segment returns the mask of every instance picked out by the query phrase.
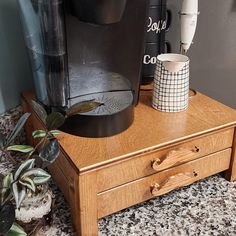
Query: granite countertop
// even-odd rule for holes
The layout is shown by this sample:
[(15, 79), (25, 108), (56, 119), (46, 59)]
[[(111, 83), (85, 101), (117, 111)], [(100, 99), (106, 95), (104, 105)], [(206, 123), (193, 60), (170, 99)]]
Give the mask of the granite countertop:
[[(163, 196), (155, 198), (146, 202), (129, 208), (99, 220), (99, 236), (149, 236), (154, 235), (158, 236), (193, 235), (222, 235), (220, 236), (236, 235), (236, 182), (228, 182), (220, 175), (215, 175), (204, 180), (196, 182), (190, 186), (181, 188)], [(59, 189), (51, 182), (52, 189), (55, 196), (55, 206), (53, 212), (53, 221), (51, 225), (43, 228), (38, 234), (52, 236), (76, 235), (71, 222), (70, 209)], [(18, 108), (0, 116), (0, 128), (7, 131), (11, 130), (18, 119), (22, 110)], [(12, 170), (14, 167), (0, 152), (0, 173), (5, 174)], [(24, 142), (24, 136), (22, 135), (18, 142)]]

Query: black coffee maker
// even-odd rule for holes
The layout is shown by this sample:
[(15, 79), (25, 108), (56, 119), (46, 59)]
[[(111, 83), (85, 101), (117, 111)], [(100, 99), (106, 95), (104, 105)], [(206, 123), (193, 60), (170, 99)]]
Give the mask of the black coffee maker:
[(87, 137), (102, 137), (117, 134), (130, 126), (133, 120), (134, 107), (138, 101), (142, 62), (144, 50), (144, 41), (147, 12), (149, 1), (144, 0), (30, 0), (18, 0), (20, 9), (26, 43), (32, 68), (37, 100), (49, 108), (65, 111), (76, 104), (91, 101), (101, 104), (95, 109), (69, 117), (62, 129), (70, 133)]

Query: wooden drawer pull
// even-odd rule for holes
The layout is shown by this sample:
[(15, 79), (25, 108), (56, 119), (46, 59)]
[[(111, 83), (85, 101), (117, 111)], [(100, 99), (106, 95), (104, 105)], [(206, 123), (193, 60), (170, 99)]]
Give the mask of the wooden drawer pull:
[[(197, 177), (198, 175), (194, 170), (193, 172), (179, 173), (175, 175), (168, 177), (167, 179), (160, 183), (156, 183), (152, 186), (151, 187), (151, 194), (154, 196), (158, 196), (162, 193), (159, 192), (165, 188), (171, 189), (169, 190), (177, 189), (177, 188), (185, 186), (192, 182), (193, 178)], [(173, 185), (173, 189), (172, 187)]]
[(194, 148), (190, 149), (184, 148), (180, 148), (175, 150), (171, 150), (165, 157), (161, 159), (159, 158), (155, 159), (152, 163), (152, 168), (157, 171), (160, 169), (160, 165), (162, 164), (166, 166), (167, 168), (176, 165), (177, 163), (181, 163), (196, 155), (200, 150), (200, 148), (196, 146)]

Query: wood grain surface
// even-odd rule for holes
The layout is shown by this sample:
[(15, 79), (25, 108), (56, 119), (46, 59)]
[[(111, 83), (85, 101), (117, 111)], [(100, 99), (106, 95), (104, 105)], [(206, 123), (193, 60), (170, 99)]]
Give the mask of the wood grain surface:
[[(98, 219), (112, 213), (156, 196), (162, 195), (179, 187), (190, 184), (198, 180), (222, 171), (227, 170), (226, 177), (231, 180), (236, 180), (236, 137), (235, 133), (236, 119), (236, 111), (214, 100), (199, 93), (190, 99), (189, 107), (186, 111), (178, 113), (165, 113), (154, 110), (151, 106), (151, 91), (142, 91), (139, 105), (135, 109), (135, 117), (134, 122), (129, 129), (113, 137), (101, 138), (83, 138), (64, 133), (57, 136), (60, 143), (61, 152), (59, 158), (50, 166), (49, 170), (57, 184), (63, 192), (70, 205), (73, 223), (79, 236), (98, 235)], [(27, 141), (34, 146), (35, 142), (31, 134), (34, 129), (45, 129), (44, 125), (32, 110), (31, 101), (34, 97), (33, 92), (27, 92), (22, 95), (23, 110), (33, 113), (26, 125)]]
[(233, 142), (232, 151), (232, 156), (229, 170), (226, 171), (226, 173), (225, 178), (229, 180), (230, 181), (235, 181), (236, 179), (236, 128), (235, 130)]
[[(190, 99), (189, 108), (185, 111), (177, 113), (167, 113), (154, 110), (151, 106), (151, 91), (141, 92), (139, 105), (135, 108), (135, 118), (133, 123), (130, 128), (120, 134), (111, 137), (103, 138), (83, 138), (64, 133), (59, 138), (60, 144), (80, 172), (86, 171), (97, 167), (135, 155), (139, 154), (145, 151), (153, 150), (162, 147), (203, 134), (226, 127), (235, 126), (236, 122), (236, 111), (200, 93)], [(24, 99), (28, 102), (35, 97), (32, 92), (24, 93)]]
[[(169, 180), (170, 177), (175, 176), (181, 173), (182, 174), (187, 176), (189, 173), (193, 173), (192, 178), (178, 179), (178, 177), (176, 181), (171, 181), (163, 186), (156, 195), (161, 195), (171, 191), (179, 187), (188, 185), (198, 180), (214, 174), (225, 170), (229, 168), (231, 153), (231, 149), (226, 149), (226, 150), (198, 159), (176, 167), (171, 168), (150, 176), (129, 183), (98, 194), (98, 217), (100, 218), (128, 207), (129, 206), (145, 201), (153, 197), (152, 188), (156, 183), (160, 184), (164, 181)], [(196, 173), (198, 175), (193, 175)]]
[[(98, 177), (98, 192), (126, 183), (157, 172), (195, 159), (201, 157), (232, 147), (232, 143), (234, 131), (234, 128), (224, 130), (202, 136), (196, 138), (177, 145), (165, 148), (161, 150), (144, 153), (135, 157), (131, 157), (126, 160), (114, 163), (102, 168), (97, 171)], [(158, 159), (162, 162), (154, 169), (152, 166), (153, 162)], [(195, 147), (198, 147), (198, 152), (195, 152)], [(183, 149), (188, 151), (187, 153), (182, 151)]]

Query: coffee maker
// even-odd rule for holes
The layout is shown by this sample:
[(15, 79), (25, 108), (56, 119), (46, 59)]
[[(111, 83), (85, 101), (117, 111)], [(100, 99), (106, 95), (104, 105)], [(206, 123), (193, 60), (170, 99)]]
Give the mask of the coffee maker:
[(134, 107), (138, 102), (144, 44), (145, 32), (148, 4), (148, 0), (29, 0), (18, 0), (26, 45), (31, 63), (37, 100), (49, 109), (64, 111), (75, 105), (88, 101), (98, 101), (101, 105), (93, 110), (68, 117), (61, 129), (69, 133), (86, 137), (101, 137), (114, 135), (126, 129), (132, 124), (134, 111)]

